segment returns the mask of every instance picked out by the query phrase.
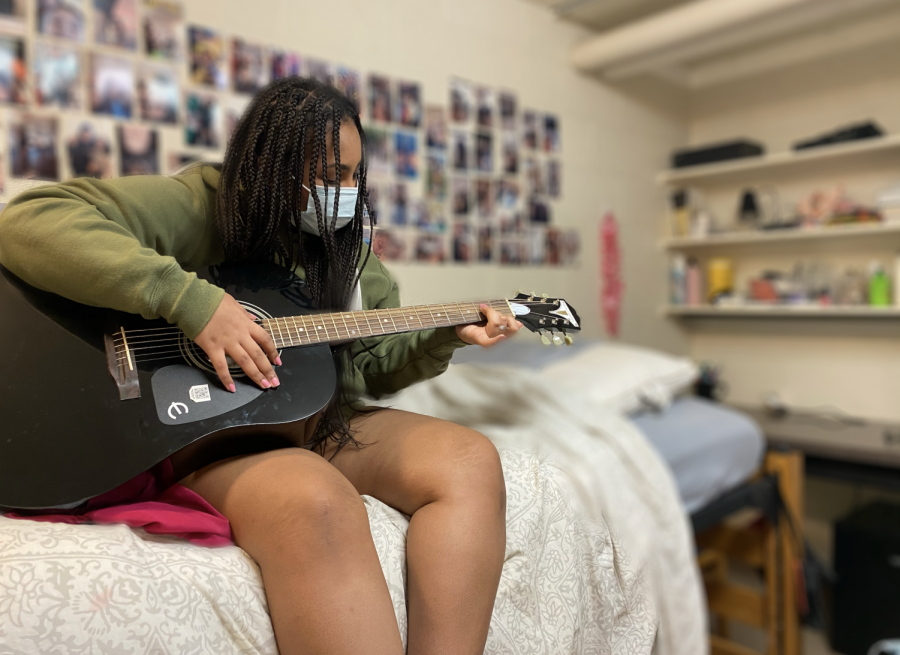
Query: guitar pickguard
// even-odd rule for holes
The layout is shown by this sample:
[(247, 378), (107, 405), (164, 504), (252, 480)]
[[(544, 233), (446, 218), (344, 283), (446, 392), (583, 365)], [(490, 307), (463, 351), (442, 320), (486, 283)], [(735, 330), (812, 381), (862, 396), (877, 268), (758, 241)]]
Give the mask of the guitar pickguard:
[[(179, 425), (213, 418), (232, 411), (250, 403), (264, 393), (262, 388), (235, 378), (236, 393), (225, 391), (216, 378), (194, 367), (184, 364), (176, 364), (161, 368), (154, 373), (151, 379), (151, 385), (158, 418), (164, 425)], [(274, 389), (269, 392), (277, 394), (278, 390)]]

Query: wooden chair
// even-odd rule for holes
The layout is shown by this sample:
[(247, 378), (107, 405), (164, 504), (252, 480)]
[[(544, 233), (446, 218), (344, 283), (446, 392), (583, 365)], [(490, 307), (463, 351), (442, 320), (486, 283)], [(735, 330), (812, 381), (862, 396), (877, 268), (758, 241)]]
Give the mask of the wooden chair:
[[(767, 454), (760, 476), (776, 475), (780, 493), (797, 535), (783, 516), (775, 526), (758, 510), (737, 512), (722, 523), (696, 536), (699, 549), (698, 561), (704, 578), (710, 614), (716, 629), (710, 638), (712, 655), (758, 655), (757, 651), (729, 640), (729, 622), (736, 621), (762, 629), (766, 636), (765, 655), (801, 655), (800, 623), (797, 608), (797, 568), (802, 561), (803, 548), (802, 539), (803, 491), (803, 455), (797, 451), (773, 452)], [(733, 562), (760, 572), (763, 585), (761, 590), (734, 582), (728, 568)]]

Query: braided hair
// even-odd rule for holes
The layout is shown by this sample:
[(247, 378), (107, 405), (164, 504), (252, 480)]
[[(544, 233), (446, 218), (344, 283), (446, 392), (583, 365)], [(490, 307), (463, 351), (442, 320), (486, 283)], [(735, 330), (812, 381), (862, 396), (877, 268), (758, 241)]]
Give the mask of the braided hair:
[[(361, 266), (359, 260), (363, 246), (363, 215), (366, 210), (375, 223), (366, 192), (366, 140), (357, 109), (351, 100), (335, 89), (310, 78), (290, 77), (270, 83), (256, 95), (238, 123), (224, 157), (217, 196), (216, 222), (227, 262), (274, 261), (291, 270), (298, 264), (303, 267), (314, 307), (321, 311), (343, 311), (347, 309), (356, 284), (371, 252), (369, 245)], [(360, 135), (362, 156), (358, 178), (358, 193), (353, 221), (343, 229), (335, 230), (335, 219), (327, 220), (326, 213), (336, 216), (340, 192), (340, 181), (334, 189), (334, 209), (323, 207), (315, 190), (317, 169), (327, 170), (327, 136), (330, 129), (336, 168), (340, 169), (340, 128), (348, 122), (352, 123)], [(340, 382), (348, 365), (346, 349), (335, 349), (334, 357), (338, 375), (338, 390), (320, 418), (308, 447), (324, 449), (326, 439), (332, 439), (341, 447), (355, 441), (340, 407)], [(300, 207), (303, 184), (312, 190), (307, 201), (315, 204), (319, 236), (301, 230)], [(308, 180), (301, 179), (308, 162)], [(326, 189), (328, 175), (323, 175)]]

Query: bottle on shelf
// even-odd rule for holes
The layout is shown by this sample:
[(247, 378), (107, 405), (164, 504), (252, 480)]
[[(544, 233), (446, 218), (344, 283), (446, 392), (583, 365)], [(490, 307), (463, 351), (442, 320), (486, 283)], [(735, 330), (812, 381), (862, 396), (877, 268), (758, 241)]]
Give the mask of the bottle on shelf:
[(684, 254), (678, 253), (673, 258), (670, 274), (670, 302), (674, 305), (681, 305), (685, 304), (686, 298), (686, 262)]
[(687, 263), (686, 280), (686, 304), (692, 306), (698, 306), (703, 304), (702, 277), (700, 267), (696, 259), (690, 258)]
[(890, 282), (880, 262), (874, 261), (870, 265), (870, 271), (868, 290), (869, 305), (882, 307), (891, 305), (890, 286)]

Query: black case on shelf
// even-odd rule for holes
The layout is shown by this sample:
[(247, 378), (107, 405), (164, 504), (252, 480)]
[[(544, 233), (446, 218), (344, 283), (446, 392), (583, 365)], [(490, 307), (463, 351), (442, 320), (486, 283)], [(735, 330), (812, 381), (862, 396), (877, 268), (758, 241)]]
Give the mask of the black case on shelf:
[(672, 156), (672, 164), (673, 168), (679, 168), (756, 156), (764, 155), (764, 148), (761, 144), (746, 140), (737, 140), (706, 146), (676, 150)]

